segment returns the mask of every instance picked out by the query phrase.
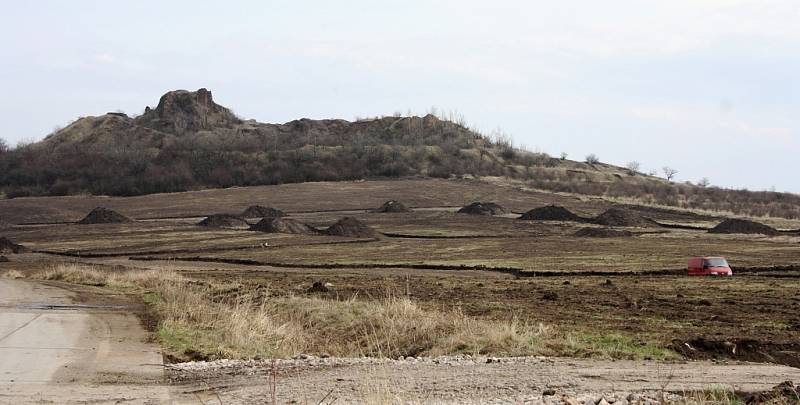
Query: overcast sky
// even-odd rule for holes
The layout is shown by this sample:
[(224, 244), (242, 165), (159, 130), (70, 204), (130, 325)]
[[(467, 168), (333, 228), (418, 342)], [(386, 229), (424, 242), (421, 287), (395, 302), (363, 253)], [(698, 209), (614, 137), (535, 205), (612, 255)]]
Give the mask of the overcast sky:
[(0, 20), (0, 90), (0, 136), (13, 143), (40, 139), (54, 128), (78, 117), (120, 110), (136, 115), (170, 89), (209, 88), (217, 102), (233, 109), (240, 116), (266, 122), (284, 122), (299, 118), (354, 118), (411, 111), (422, 115), (434, 106), (440, 111), (457, 111), (471, 124), (487, 132), (499, 127), (513, 136), (517, 144), (557, 156), (563, 151), (576, 161), (593, 152), (606, 162), (623, 165), (629, 161), (640, 161), (644, 169), (677, 168), (679, 181), (709, 178), (713, 184), (727, 187), (800, 192), (800, 99), (800, 0), (461, 1), (149, 1), (123, 2), (77, 1), (5, 2)]

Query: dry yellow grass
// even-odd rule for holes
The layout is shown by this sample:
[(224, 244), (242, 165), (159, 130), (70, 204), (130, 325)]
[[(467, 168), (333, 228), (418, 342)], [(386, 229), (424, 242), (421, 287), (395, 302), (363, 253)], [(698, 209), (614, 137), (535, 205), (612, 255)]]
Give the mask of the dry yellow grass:
[(515, 320), (503, 321), (480, 320), (467, 316), (457, 309), (444, 311), (423, 309), (409, 298), (389, 296), (381, 300), (365, 301), (357, 299), (339, 300), (297, 297), (270, 297), (265, 291), (249, 290), (236, 283), (196, 283), (166, 267), (149, 270), (117, 271), (77, 264), (59, 264), (32, 277), (42, 279), (101, 286), (142, 292), (160, 318), (159, 337), (168, 353), (180, 358), (189, 352), (198, 352), (213, 358), (243, 358), (257, 356), (288, 357), (303, 353), (325, 353), (335, 356), (370, 356), (391, 357), (461, 353), (503, 355), (540, 354), (545, 350), (542, 341), (551, 331), (542, 325), (527, 325)]
[(15, 279), (20, 279), (25, 277), (23, 273), (17, 270), (8, 270), (2, 273), (0, 273), (0, 277), (4, 278)]

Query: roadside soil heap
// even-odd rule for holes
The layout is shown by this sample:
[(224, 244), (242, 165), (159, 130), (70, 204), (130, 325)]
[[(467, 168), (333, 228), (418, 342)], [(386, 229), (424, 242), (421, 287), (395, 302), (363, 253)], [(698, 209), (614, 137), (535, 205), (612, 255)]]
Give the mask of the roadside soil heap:
[(226, 214), (214, 214), (201, 221), (198, 225), (207, 227), (231, 229), (249, 229), (250, 226), (248, 222), (242, 218), (234, 215)]
[(626, 230), (621, 230), (605, 228), (598, 228), (586, 227), (578, 230), (574, 235), (578, 237), (587, 237), (606, 238), (627, 237), (631, 237), (635, 235), (631, 232)]
[(0, 255), (0, 263), (7, 262), (11, 261), (6, 257), (1, 255)]
[(486, 216), (505, 214), (505, 210), (499, 205), (495, 203), (490, 202), (486, 203), (476, 202), (475, 202), (463, 207), (456, 212), (474, 215), (488, 215)]
[(761, 234), (770, 236), (774, 236), (780, 234), (777, 230), (767, 225), (743, 219), (727, 219), (708, 231), (709, 233), (728, 234)]
[(7, 254), (16, 254), (29, 252), (29, 249), (21, 245), (15, 243), (8, 239), (4, 237), (0, 237), (0, 253)]
[(241, 215), (244, 218), (273, 218), (282, 217), (285, 215), (283, 211), (270, 207), (263, 206), (259, 205), (252, 205), (243, 211)]
[(795, 404), (800, 403), (800, 386), (796, 386), (792, 381), (784, 381), (771, 389), (746, 395), (743, 399), (745, 404)]
[(82, 219), (77, 224), (109, 224), (130, 223), (135, 221), (115, 211), (102, 207), (98, 207), (94, 209)]
[(609, 226), (641, 227), (657, 226), (655, 222), (642, 216), (635, 212), (618, 208), (611, 208), (606, 211), (595, 218), (593, 222), (597, 224)]
[(582, 218), (565, 208), (560, 206), (552, 205), (547, 205), (547, 206), (535, 208), (521, 215), (518, 219), (525, 220), (534, 220), (557, 221), (581, 221)]
[(382, 206), (374, 210), (374, 212), (379, 213), (399, 213), (410, 212), (411, 210), (401, 202), (394, 200), (390, 200), (385, 202)]
[(266, 217), (250, 227), (250, 231), (256, 231), (268, 233), (281, 233), (307, 235), (312, 235), (319, 234), (319, 232), (316, 228), (301, 222), (294, 219), (278, 217), (272, 218)]
[(377, 232), (359, 220), (353, 217), (344, 217), (328, 228), (324, 232), (325, 234), (335, 236), (357, 237), (360, 238), (375, 238), (379, 236)]

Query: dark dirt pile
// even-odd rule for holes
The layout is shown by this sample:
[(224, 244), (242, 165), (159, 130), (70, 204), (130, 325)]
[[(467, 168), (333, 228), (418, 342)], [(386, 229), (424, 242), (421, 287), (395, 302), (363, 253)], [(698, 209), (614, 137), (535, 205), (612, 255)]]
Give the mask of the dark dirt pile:
[(15, 243), (8, 239), (4, 237), (0, 237), (0, 253), (11, 253), (15, 254), (28, 252), (30, 250), (25, 247), (21, 245)]
[(771, 363), (783, 364), (792, 367), (800, 367), (800, 343), (784, 343), (766, 342), (753, 339), (734, 339), (728, 340), (708, 339), (703, 336), (684, 341), (679, 339), (673, 340), (670, 348), (690, 359), (733, 359), (743, 361)]
[(656, 226), (655, 222), (642, 216), (635, 212), (618, 208), (611, 208), (606, 211), (595, 218), (593, 222), (601, 225), (612, 226), (641, 227)]
[(373, 238), (378, 236), (377, 232), (359, 220), (353, 217), (344, 217), (328, 228), (324, 231), (326, 235), (339, 236), (354, 237)]
[(10, 261), (7, 257), (3, 256), (0, 256), (0, 263), (4, 262), (8, 262)]
[(742, 398), (745, 404), (751, 405), (762, 404), (800, 404), (800, 386), (796, 386), (792, 381), (786, 381), (775, 386), (769, 390), (748, 394)]
[(592, 237), (603, 238), (626, 237), (631, 237), (635, 235), (631, 232), (626, 230), (620, 230), (605, 228), (595, 228), (588, 227), (580, 229), (574, 235), (578, 237)]
[(307, 289), (307, 292), (312, 293), (320, 292), (324, 293), (329, 291), (329, 289), (327, 285), (329, 283), (325, 283), (321, 281), (315, 281), (309, 289)]
[(235, 229), (248, 229), (250, 226), (248, 222), (242, 218), (238, 216), (227, 214), (214, 214), (199, 222), (198, 225), (208, 227)]
[(399, 213), (410, 212), (410, 209), (402, 203), (395, 200), (391, 200), (386, 202), (380, 207), (374, 210), (374, 212), (379, 213)]
[(761, 234), (773, 236), (780, 234), (777, 230), (767, 225), (747, 220), (739, 219), (727, 219), (708, 231), (710, 233), (729, 234), (733, 234), (737, 233), (742, 234)]
[(524, 220), (536, 220), (559, 221), (580, 221), (582, 218), (563, 207), (554, 205), (547, 205), (549, 206), (540, 207), (533, 209), (523, 214), (519, 219)]
[(285, 214), (281, 210), (270, 207), (263, 206), (257, 205), (252, 205), (243, 211), (241, 215), (244, 218), (272, 218), (283, 217)]
[(490, 202), (486, 203), (475, 202), (463, 207), (456, 212), (461, 213), (476, 215), (495, 215), (504, 214), (505, 210), (499, 205), (495, 203)]
[(78, 224), (103, 224), (126, 223), (131, 223), (133, 220), (115, 211), (101, 207), (97, 207), (91, 211), (88, 215), (78, 222)]
[(312, 235), (320, 233), (317, 229), (299, 221), (292, 219), (279, 217), (271, 218), (267, 217), (250, 227), (250, 230), (268, 233), (282, 233), (306, 235)]

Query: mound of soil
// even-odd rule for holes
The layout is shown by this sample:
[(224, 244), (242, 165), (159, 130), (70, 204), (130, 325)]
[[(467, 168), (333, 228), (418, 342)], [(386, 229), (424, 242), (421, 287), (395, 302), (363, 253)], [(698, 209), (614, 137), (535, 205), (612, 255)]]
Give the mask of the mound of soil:
[(312, 235), (320, 233), (317, 229), (299, 221), (292, 219), (279, 217), (273, 218), (265, 217), (256, 224), (250, 227), (250, 230), (268, 233), (282, 233), (306, 235)]
[(766, 342), (750, 339), (717, 340), (699, 337), (685, 341), (674, 340), (670, 348), (690, 359), (731, 359), (754, 362), (774, 363), (786, 365), (793, 367), (800, 367), (800, 343), (778, 343)]
[(21, 245), (15, 243), (8, 239), (4, 237), (0, 237), (0, 253), (12, 253), (14, 254), (25, 253), (29, 251), (29, 249)]
[(772, 236), (780, 234), (777, 230), (767, 225), (747, 220), (739, 219), (727, 219), (708, 231), (709, 233), (730, 234), (762, 234)]
[(490, 202), (486, 203), (475, 202), (463, 207), (456, 212), (461, 213), (476, 215), (495, 215), (504, 214), (505, 210), (499, 205), (495, 203)]
[(395, 200), (390, 200), (386, 202), (381, 206), (373, 211), (379, 213), (399, 213), (410, 212), (410, 209), (400, 202)]
[(273, 218), (282, 217), (286, 214), (280, 210), (270, 207), (263, 206), (257, 205), (252, 205), (243, 211), (241, 215), (244, 218)]
[(325, 234), (335, 236), (359, 237), (366, 238), (373, 238), (378, 236), (377, 232), (359, 220), (353, 217), (344, 217), (332, 225), (324, 231)]
[(592, 222), (602, 225), (611, 226), (642, 227), (655, 226), (655, 222), (642, 216), (635, 212), (618, 208), (612, 208), (597, 216)]
[(242, 218), (238, 216), (227, 214), (214, 214), (206, 218), (197, 224), (201, 226), (218, 228), (237, 229), (248, 229), (250, 226), (248, 222)]
[(307, 292), (312, 293), (320, 292), (324, 293), (329, 291), (328, 284), (320, 281), (315, 281), (309, 289), (307, 289)]
[(523, 214), (519, 219), (524, 220), (535, 220), (558, 221), (580, 221), (582, 218), (563, 207), (554, 205), (547, 205), (549, 206), (540, 207), (533, 209)]
[(7, 257), (3, 256), (0, 256), (0, 263), (4, 262), (8, 262), (10, 261)]
[(597, 228), (585, 227), (587, 228), (582, 228), (575, 233), (574, 235), (578, 237), (592, 237), (603, 238), (626, 237), (631, 237), (635, 235), (631, 232), (626, 230), (620, 230), (604, 228)]
[(115, 211), (101, 207), (97, 207), (84, 217), (82, 220), (78, 221), (78, 224), (103, 224), (126, 223), (131, 223), (133, 220)]
[(800, 387), (795, 385), (792, 381), (786, 381), (773, 387), (772, 389), (764, 391), (752, 393), (742, 398), (745, 404), (754, 404), (793, 404), (800, 403)]

